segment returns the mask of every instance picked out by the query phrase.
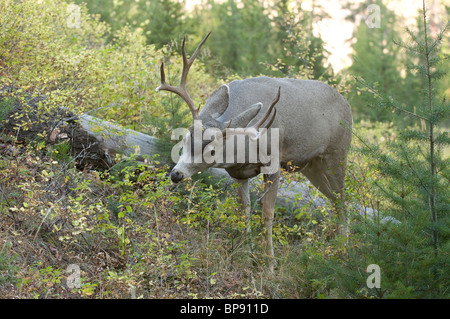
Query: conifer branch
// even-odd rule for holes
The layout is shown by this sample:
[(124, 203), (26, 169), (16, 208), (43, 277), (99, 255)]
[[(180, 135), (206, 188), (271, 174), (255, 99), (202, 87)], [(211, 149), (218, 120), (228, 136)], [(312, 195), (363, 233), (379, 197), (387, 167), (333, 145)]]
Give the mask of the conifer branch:
[(416, 114), (394, 104), (393, 101), (389, 100), (389, 98), (381, 94), (374, 88), (367, 83), (363, 81), (360, 79), (356, 78), (356, 81), (364, 86), (368, 91), (374, 95), (374, 97), (377, 97), (383, 101), (383, 103), (388, 104), (393, 108), (410, 116), (416, 118), (430, 122), (430, 121), (431, 120), (426, 117)]

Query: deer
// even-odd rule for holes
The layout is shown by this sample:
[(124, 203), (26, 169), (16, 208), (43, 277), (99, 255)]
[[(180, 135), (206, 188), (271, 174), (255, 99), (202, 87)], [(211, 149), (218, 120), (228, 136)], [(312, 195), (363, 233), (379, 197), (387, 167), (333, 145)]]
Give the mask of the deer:
[[(187, 58), (185, 50), (186, 36), (182, 42), (183, 67), (179, 86), (173, 86), (166, 83), (163, 62), (160, 68), (161, 84), (155, 91), (167, 91), (179, 95), (188, 105), (193, 117), (193, 123), (181, 142), (181, 155), (169, 175), (172, 182), (177, 183), (211, 167), (222, 168), (238, 183), (238, 196), (243, 210), (248, 217), (251, 213), (249, 179), (263, 173), (264, 191), (260, 200), (264, 227), (263, 245), (270, 260), (270, 268), (273, 272), (274, 249), (272, 239), (272, 226), (274, 219), (275, 206), (282, 169), (288, 170), (294, 166), (322, 193), (338, 207), (344, 196), (347, 156), (351, 142), (352, 115), (350, 106), (346, 99), (331, 86), (320, 81), (285, 78), (256, 77), (233, 81), (222, 85), (211, 94), (200, 111), (200, 106), (196, 107), (186, 88), (188, 72), (211, 33), (210, 31), (198, 45), (191, 57)], [(261, 154), (255, 157), (255, 151), (248, 152), (250, 146), (258, 143), (256, 151), (265, 148), (270, 157)], [(227, 147), (233, 139), (246, 136), (234, 149)], [(205, 157), (198, 160), (192, 160), (200, 152), (213, 156), (215, 160), (209, 160)], [(340, 224), (345, 224), (345, 212), (336, 208)], [(237, 161), (240, 152), (247, 150), (247, 154)], [(340, 234), (346, 228), (342, 225), (337, 227)]]

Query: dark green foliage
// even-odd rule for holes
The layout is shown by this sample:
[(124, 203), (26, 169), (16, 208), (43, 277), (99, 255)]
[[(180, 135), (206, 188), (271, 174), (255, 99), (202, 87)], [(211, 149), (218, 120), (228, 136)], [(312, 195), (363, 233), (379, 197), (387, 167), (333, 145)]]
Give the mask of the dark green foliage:
[[(243, 75), (260, 75), (265, 69), (261, 63), (273, 59), (274, 46), (272, 45), (273, 37), (273, 31), (271, 25), (271, 21), (267, 15), (259, 0), (244, 0), (241, 5), (234, 1), (229, 0), (222, 3), (212, 1), (207, 4), (212, 8), (209, 10), (203, 10), (195, 12), (193, 19), (194, 27), (199, 29), (206, 33), (205, 29), (211, 30), (213, 35), (208, 41), (208, 47), (212, 55), (228, 70)], [(202, 24), (198, 25), (199, 20)]]
[(15, 276), (19, 269), (18, 266), (14, 264), (14, 260), (16, 257), (11, 249), (12, 245), (13, 246), (11, 242), (5, 242), (2, 247), (0, 251), (0, 286), (8, 284), (14, 284), (17, 280)]
[(425, 12), (422, 16), (422, 32), (415, 33), (408, 30), (411, 44), (400, 43), (400, 48), (415, 56), (418, 64), (407, 66), (411, 70), (416, 70), (420, 76), (421, 86), (416, 87), (415, 91), (422, 92), (421, 99), (417, 101), (417, 107), (412, 111), (411, 105), (405, 104), (390, 96), (381, 89), (377, 90), (365, 83), (366, 88), (373, 93), (374, 104), (380, 109), (395, 113), (399, 118), (409, 117), (411, 124), (402, 129), (398, 129), (397, 138), (389, 142), (386, 149), (382, 150), (376, 145), (366, 143), (365, 153), (372, 156), (373, 160), (372, 164), (383, 178), (376, 181), (386, 202), (382, 205), (380, 216), (385, 218), (366, 225), (363, 230), (370, 242), (364, 246), (365, 254), (375, 256), (374, 262), (380, 265), (383, 272), (383, 283), (380, 294), (389, 297), (448, 297), (449, 273), (442, 270), (448, 268), (449, 258), (450, 226), (448, 213), (450, 209), (448, 178), (450, 172), (443, 151), (448, 145), (448, 134), (441, 125), (448, 114), (449, 105), (442, 97), (438, 97), (435, 83), (443, 76), (441, 67), (442, 59), (439, 55), (439, 45), (447, 28), (435, 39), (430, 39)]
[(1, 121), (5, 120), (7, 116), (15, 107), (15, 98), (9, 97), (11, 98), (4, 98), (0, 99), (0, 121)]
[(276, 71), (273, 75), (278, 76), (315, 79), (329, 81), (333, 75), (332, 68), (324, 66), (326, 59), (325, 55), (328, 53), (324, 48), (324, 43), (322, 39), (313, 34), (313, 24), (323, 19), (328, 17), (323, 8), (315, 6), (311, 12), (303, 10), (300, 5), (296, 8), (296, 14), (289, 7), (290, 1), (284, 0), (276, 3), (275, 8), (277, 13), (273, 20), (274, 30), (275, 36), (273, 40), (276, 59), (269, 61)]
[(52, 158), (53, 159), (61, 163), (69, 164), (72, 160), (73, 159), (70, 155), (70, 143), (66, 141), (56, 143), (53, 147), (49, 147), (49, 154)]
[[(182, 3), (172, 0), (155, 0), (143, 1), (127, 0), (115, 2), (102, 1), (77, 0), (76, 3), (85, 2), (90, 12), (100, 15), (101, 19), (110, 25), (111, 32), (107, 39), (114, 40), (113, 35), (126, 24), (143, 32), (148, 44), (153, 44), (158, 48), (180, 42), (184, 35), (191, 35), (194, 40), (187, 43), (187, 51), (192, 51), (202, 36), (211, 30), (213, 35), (205, 46), (205, 52), (211, 56), (206, 62), (209, 73), (222, 77), (236, 73), (242, 76), (256, 76), (261, 74), (298, 77), (295, 72), (303, 67), (314, 70), (309, 77), (317, 79), (329, 75), (330, 70), (323, 66), (325, 61), (322, 39), (313, 35), (313, 23), (325, 17), (324, 8), (316, 8), (315, 12), (303, 12), (300, 4), (287, 1), (276, 2), (274, 7), (264, 5), (261, 0), (227, 1), (221, 2), (209, 1), (190, 12)], [(267, 69), (267, 64), (278, 66), (278, 71), (274, 72)], [(292, 4), (296, 8), (293, 14)]]
[(146, 37), (149, 44), (155, 44), (156, 48), (161, 48), (172, 41), (179, 39), (184, 28), (183, 9), (180, 2), (172, 0), (152, 0), (146, 1), (126, 0), (118, 1), (102, 0), (98, 1), (74, 0), (76, 4), (86, 3), (90, 13), (100, 15), (102, 20), (108, 23), (111, 27), (112, 34), (124, 27), (127, 24), (134, 28), (138, 28), (142, 30)]
[[(217, 42), (216, 45), (212, 44), (213, 48), (220, 48), (223, 52), (221, 55), (222, 63), (229, 68), (238, 72), (238, 73), (257, 74), (261, 72), (262, 68), (257, 61), (264, 61), (268, 50), (261, 50), (261, 48), (267, 48), (270, 36), (266, 37), (270, 32), (267, 27), (270, 23), (267, 17), (263, 15), (262, 8), (254, 1), (246, 1), (245, 6), (252, 6), (255, 10), (242, 10), (238, 9), (234, 1), (228, 1), (225, 6), (219, 7), (219, 11), (216, 17), (223, 17), (220, 21), (217, 30), (218, 35), (216, 40), (222, 42), (222, 45)], [(265, 35), (265, 41), (260, 41), (263, 34)], [(230, 40), (223, 43), (224, 38)], [(230, 34), (226, 34), (227, 30), (230, 30)], [(213, 54), (215, 49), (212, 49)]]
[[(399, 83), (403, 81), (400, 75), (400, 64), (402, 62), (399, 48), (392, 41), (398, 39), (400, 35), (396, 27), (396, 19), (399, 18), (380, 1), (375, 2), (380, 8), (380, 27), (369, 27), (365, 20), (361, 20), (359, 25), (356, 30), (355, 34), (356, 42), (353, 46), (354, 51), (353, 58), (353, 62), (349, 70), (352, 75), (364, 78), (364, 80), (373, 85), (387, 96), (402, 97)], [(389, 110), (370, 107), (375, 101), (373, 95), (365, 90), (359, 90), (355, 87), (349, 97), (349, 101), (355, 108), (354, 116), (356, 120), (369, 118), (373, 120), (382, 121), (386, 120), (390, 117)]]

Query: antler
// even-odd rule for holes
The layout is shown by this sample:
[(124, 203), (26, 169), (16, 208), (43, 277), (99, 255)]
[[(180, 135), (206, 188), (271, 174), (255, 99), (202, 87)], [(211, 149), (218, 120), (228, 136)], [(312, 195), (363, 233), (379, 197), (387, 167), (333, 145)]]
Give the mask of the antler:
[(188, 73), (202, 46), (206, 41), (211, 33), (210, 31), (200, 43), (192, 55), (189, 59), (187, 59), (185, 49), (185, 43), (186, 37), (184, 37), (182, 44), (183, 67), (180, 84), (179, 86), (174, 86), (168, 85), (165, 81), (164, 63), (161, 64), (161, 85), (155, 91), (163, 90), (175, 93), (181, 97), (188, 105), (191, 111), (194, 120), (198, 120), (198, 112), (200, 107), (196, 108), (194, 102), (188, 93), (186, 89), (186, 85)]
[(273, 114), (269, 122), (262, 128), (269, 128), (273, 122), (276, 115), (276, 108), (274, 108), (276, 103), (279, 101), (280, 97), (280, 88), (279, 86), (277, 94), (269, 108), (264, 116), (256, 123), (249, 128), (255, 128), (256, 130), (260, 130), (259, 129), (263, 123), (267, 120), (272, 111), (273, 108), (274, 110)]

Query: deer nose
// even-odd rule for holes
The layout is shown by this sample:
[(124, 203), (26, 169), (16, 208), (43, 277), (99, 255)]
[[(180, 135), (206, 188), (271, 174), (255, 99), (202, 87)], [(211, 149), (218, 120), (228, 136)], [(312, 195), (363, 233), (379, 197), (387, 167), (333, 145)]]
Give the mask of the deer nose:
[(172, 182), (177, 183), (179, 182), (184, 178), (183, 173), (179, 172), (180, 171), (173, 170), (170, 175), (170, 177), (172, 181)]

